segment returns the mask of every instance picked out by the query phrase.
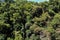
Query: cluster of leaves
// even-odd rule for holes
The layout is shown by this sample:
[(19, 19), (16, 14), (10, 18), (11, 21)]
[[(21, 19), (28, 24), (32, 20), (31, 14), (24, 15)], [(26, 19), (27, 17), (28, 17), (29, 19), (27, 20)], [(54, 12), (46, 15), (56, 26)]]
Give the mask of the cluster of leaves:
[(13, 1), (7, 0), (4, 1), (6, 2), (0, 2), (0, 40), (60, 40), (59, 36), (60, 38), (60, 29), (59, 31), (60, 27), (60, 1), (59, 0), (55, 1), (57, 0), (49, 0), (49, 2), (35, 3), (37, 2), (29, 2), (25, 0), (20, 1), (22, 0), (20, 0), (16, 1), (18, 0)]

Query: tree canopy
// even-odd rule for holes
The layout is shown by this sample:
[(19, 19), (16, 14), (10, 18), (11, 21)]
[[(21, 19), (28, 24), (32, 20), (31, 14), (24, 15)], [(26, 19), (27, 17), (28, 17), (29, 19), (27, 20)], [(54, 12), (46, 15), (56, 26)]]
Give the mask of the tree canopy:
[(49, 0), (47, 3), (47, 1), (39, 3), (35, 2), (31, 2), (26, 0), (5, 0), (5, 2), (0, 2), (0, 40), (60, 40), (60, 0)]

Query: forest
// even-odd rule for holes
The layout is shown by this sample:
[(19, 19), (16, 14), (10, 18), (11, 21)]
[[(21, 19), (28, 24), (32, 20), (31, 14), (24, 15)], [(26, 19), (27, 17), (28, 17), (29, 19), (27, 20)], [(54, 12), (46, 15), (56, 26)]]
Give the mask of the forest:
[(5, 0), (4, 2), (0, 1), (0, 40), (60, 40), (60, 0), (52, 0), (36, 3), (38, 2), (33, 2), (25, 0)]

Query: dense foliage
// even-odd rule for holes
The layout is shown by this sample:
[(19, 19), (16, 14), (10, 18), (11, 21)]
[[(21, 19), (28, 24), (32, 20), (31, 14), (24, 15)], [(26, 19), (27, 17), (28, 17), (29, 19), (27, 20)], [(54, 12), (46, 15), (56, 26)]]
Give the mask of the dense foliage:
[(5, 2), (0, 2), (0, 40), (60, 40), (60, 0), (48, 0), (50, 1), (46, 2), (47, 1), (39, 3), (33, 2), (29, 2), (25, 0), (20, 0), (16, 1), (18, 0), (13, 1), (13, 0), (12, 1), (8, 0), (5, 0)]

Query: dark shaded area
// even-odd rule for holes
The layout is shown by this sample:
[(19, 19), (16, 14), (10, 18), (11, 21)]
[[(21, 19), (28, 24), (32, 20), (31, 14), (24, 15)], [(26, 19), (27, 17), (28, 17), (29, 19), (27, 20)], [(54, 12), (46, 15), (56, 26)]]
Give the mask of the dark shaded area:
[(35, 17), (39, 17), (43, 12), (42, 8), (36, 8), (35, 12), (32, 14), (33, 18)]

